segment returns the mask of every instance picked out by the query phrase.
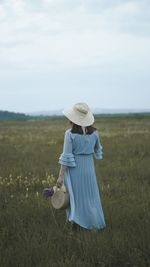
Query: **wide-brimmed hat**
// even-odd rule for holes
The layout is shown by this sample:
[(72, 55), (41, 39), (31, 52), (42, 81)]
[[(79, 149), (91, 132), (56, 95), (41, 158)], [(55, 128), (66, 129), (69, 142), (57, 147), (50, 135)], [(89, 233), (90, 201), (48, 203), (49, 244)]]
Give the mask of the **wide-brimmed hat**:
[(77, 103), (71, 107), (63, 110), (63, 114), (71, 121), (76, 124), (80, 126), (84, 126), (84, 127), (92, 125), (94, 122), (94, 117), (89, 107), (86, 103), (84, 103), (80, 102), (82, 103)]

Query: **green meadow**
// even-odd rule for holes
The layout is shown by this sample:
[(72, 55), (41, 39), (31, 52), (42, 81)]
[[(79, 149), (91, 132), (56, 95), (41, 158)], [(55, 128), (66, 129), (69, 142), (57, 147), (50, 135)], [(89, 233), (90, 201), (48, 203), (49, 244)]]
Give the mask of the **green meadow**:
[(50, 199), (45, 199), (42, 194), (44, 188), (50, 185), (52, 177), (57, 177), (59, 170), (58, 158), (62, 151), (64, 134), (65, 130), (69, 127), (69, 123), (65, 118), (59, 117), (53, 117), (36, 120), (16, 120), (0, 121), (0, 267), (84, 267), (150, 267), (150, 115), (144, 115), (116, 116), (96, 116), (96, 121), (95, 125), (100, 133), (104, 156), (102, 161), (94, 160), (99, 188), (107, 226), (104, 230), (100, 230), (96, 232), (83, 230), (73, 234), (70, 227), (71, 226), (65, 223), (66, 215), (64, 210), (59, 211), (52, 208)]

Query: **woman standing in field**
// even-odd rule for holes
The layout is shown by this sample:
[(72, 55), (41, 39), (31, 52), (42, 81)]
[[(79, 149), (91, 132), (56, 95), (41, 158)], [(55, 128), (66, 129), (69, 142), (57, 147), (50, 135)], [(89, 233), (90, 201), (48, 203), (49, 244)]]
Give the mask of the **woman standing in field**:
[(72, 128), (65, 132), (63, 152), (59, 158), (59, 162), (61, 166), (57, 182), (58, 188), (64, 183), (69, 193), (70, 197), (70, 204), (66, 211), (67, 221), (72, 222), (75, 226), (80, 227), (78, 226), (88, 229), (101, 229), (105, 227), (105, 221), (102, 208), (99, 190), (96, 177), (94, 164), (93, 157), (93, 153), (97, 159), (102, 159), (102, 147), (100, 143), (98, 131), (92, 126), (94, 122), (94, 117), (87, 104), (85, 103), (77, 103), (72, 107), (64, 110), (63, 113), (69, 120)]

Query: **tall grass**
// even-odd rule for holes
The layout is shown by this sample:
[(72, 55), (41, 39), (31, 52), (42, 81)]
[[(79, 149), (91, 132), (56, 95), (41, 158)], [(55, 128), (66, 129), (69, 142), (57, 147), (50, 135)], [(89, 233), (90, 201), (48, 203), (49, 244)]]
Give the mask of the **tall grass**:
[(52, 209), (50, 201), (43, 198), (42, 192), (44, 187), (49, 184), (49, 176), (53, 175), (57, 177), (59, 170), (58, 158), (62, 150), (64, 130), (69, 127), (68, 123), (65, 119), (56, 117), (37, 121), (6, 121), (0, 122), (0, 267), (12, 266), (15, 267), (41, 267), (45, 266), (56, 267), (84, 266), (89, 267), (115, 267), (119, 266), (138, 267), (150, 267), (150, 209), (150, 117), (146, 116), (110, 117), (102, 117), (98, 116), (96, 119), (96, 126), (101, 134), (101, 141), (104, 151), (104, 157), (102, 161), (95, 161), (96, 172), (107, 226), (104, 230), (93, 232), (84, 230), (73, 234), (72, 233), (69, 225), (65, 223), (65, 211), (56, 211)]

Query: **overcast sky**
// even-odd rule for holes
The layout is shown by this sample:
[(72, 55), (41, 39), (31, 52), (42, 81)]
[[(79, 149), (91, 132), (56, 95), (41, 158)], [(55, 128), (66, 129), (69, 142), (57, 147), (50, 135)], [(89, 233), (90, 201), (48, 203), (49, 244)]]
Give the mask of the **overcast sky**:
[(85, 101), (92, 107), (107, 108), (150, 108), (150, 0), (93, 0), (0, 0), (0, 110), (7, 110), (23, 112), (28, 112), (46, 110), (54, 110), (69, 106), (76, 102)]

